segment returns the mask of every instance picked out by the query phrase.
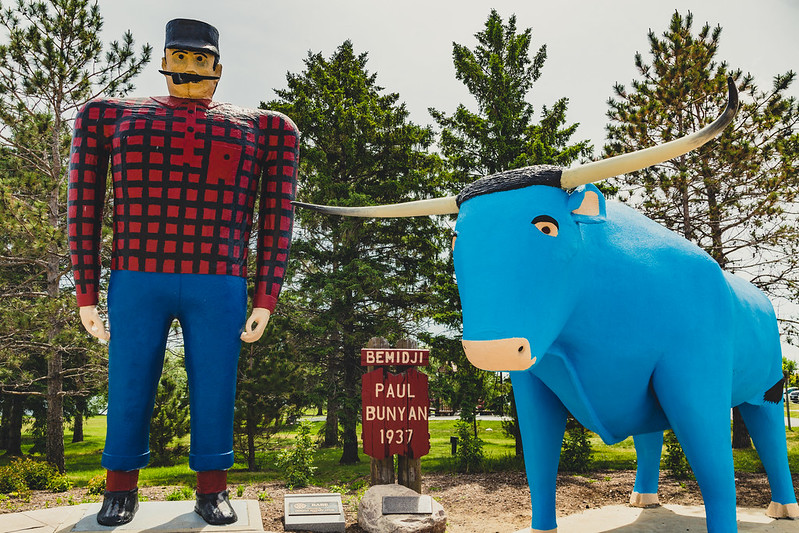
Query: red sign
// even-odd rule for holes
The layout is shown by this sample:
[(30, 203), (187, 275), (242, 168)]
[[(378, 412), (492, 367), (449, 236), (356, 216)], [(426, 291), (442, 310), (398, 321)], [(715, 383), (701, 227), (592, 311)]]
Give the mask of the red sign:
[(430, 452), (430, 440), (428, 422), (429, 403), (428, 388), (428, 377), (414, 369), (410, 369), (400, 374), (385, 374), (382, 368), (364, 374), (362, 384), (362, 419), (364, 452), (377, 460), (397, 454), (414, 458), (418, 458)]
[(402, 366), (425, 366), (429, 364), (429, 350), (425, 349), (395, 348), (361, 348), (361, 366), (397, 365)]

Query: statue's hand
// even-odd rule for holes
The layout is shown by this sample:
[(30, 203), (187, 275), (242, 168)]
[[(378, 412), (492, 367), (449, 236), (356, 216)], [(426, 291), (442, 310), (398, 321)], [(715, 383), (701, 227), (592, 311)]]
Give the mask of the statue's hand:
[(244, 332), (241, 335), (242, 341), (250, 343), (258, 341), (261, 337), (265, 329), (271, 315), (271, 312), (265, 308), (254, 308), (250, 316), (247, 321)]
[(105, 325), (97, 310), (96, 306), (82, 306), (79, 310), (81, 320), (84, 327), (88, 333), (97, 338), (106, 341), (110, 340), (110, 333), (106, 330)]

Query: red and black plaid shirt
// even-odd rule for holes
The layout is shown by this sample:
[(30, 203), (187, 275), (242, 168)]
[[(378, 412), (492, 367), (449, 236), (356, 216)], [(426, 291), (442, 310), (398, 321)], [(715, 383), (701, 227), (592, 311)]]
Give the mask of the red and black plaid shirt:
[(100, 271), (99, 247), (108, 162), (110, 157), (114, 199), (114, 236), (111, 268), (117, 270), (246, 276), (247, 251), (259, 178), (264, 174), (261, 185), (254, 306), (273, 310), (282, 284), (291, 238), (298, 159), (298, 131), (290, 118), (276, 112), (250, 110), (208, 100), (159, 98), (93, 100), (83, 107), (76, 119), (69, 170), (68, 233), (79, 307), (96, 304)]

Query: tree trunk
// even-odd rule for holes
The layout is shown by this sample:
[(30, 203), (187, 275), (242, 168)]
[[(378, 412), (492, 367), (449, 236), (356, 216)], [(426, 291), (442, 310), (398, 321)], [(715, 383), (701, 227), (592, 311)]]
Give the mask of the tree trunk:
[(733, 449), (752, 449), (752, 443), (749, 434), (738, 408), (736, 406), (733, 410), (733, 421), (732, 444)]
[(75, 399), (76, 409), (74, 419), (72, 443), (84, 442), (84, 413), (86, 410), (87, 400), (83, 397), (79, 397)]
[(515, 453), (517, 457), (523, 456), (523, 445), (520, 430), (515, 398), (513, 387), (511, 386), (510, 392), (511, 406), (512, 431), (515, 442)]
[[(58, 468), (61, 473), (65, 472), (63, 411), (63, 381), (62, 372), (63, 368), (61, 351), (54, 346), (55, 338), (58, 332), (60, 320), (54, 316), (48, 335), (48, 343), (50, 347), (48, 357), (47, 400), (47, 416), (46, 459)], [(50, 225), (55, 229), (59, 227), (60, 204), (59, 199), (60, 157), (57, 143), (59, 139), (56, 134), (53, 149), (53, 156), (55, 185), (51, 193), (48, 204)], [(48, 296), (54, 299), (58, 297), (60, 291), (59, 286), (60, 273), (58, 244), (54, 242), (49, 244), (46, 270)], [(56, 128), (60, 125), (57, 118)]]
[(47, 461), (53, 464), (61, 473), (65, 473), (63, 418), (62, 373), (62, 360), (58, 350), (52, 350), (48, 363), (47, 415), (46, 457)]
[(255, 432), (253, 418), (248, 414), (246, 422), (247, 442), (247, 457), (248, 471), (256, 471), (255, 450)]
[(6, 450), (7, 446), (10, 423), (10, 404), (11, 400), (10, 395), (0, 395), (1, 402), (0, 403), (0, 450)]
[(360, 369), (360, 351), (356, 359), (355, 355), (356, 349), (350, 346), (345, 346), (344, 373), (344, 382), (343, 386), (345, 394), (342, 412), (343, 448), (340, 464), (355, 464), (359, 462), (357, 428), (359, 408), (361, 400), (360, 385), (361, 374)]
[(78, 411), (74, 416), (73, 435), (71, 443), (79, 443), (84, 441), (84, 432), (83, 428), (84, 424), (83, 415)]
[(24, 405), (24, 395), (10, 395), (9, 405), (10, 403), (8, 431), (6, 443), (6, 455), (13, 456), (22, 456), (21, 444), (22, 442), (22, 428)]
[(328, 378), (332, 381), (329, 385), (327, 403), (327, 408), (325, 428), (325, 434), (323, 446), (328, 448), (337, 446), (339, 441), (338, 436), (338, 407), (336, 389), (334, 381), (334, 378)]

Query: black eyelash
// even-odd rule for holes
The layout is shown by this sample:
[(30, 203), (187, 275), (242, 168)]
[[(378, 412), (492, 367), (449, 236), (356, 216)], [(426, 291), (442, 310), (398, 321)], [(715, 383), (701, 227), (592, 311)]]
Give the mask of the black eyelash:
[(557, 221), (553, 218), (551, 216), (545, 215), (539, 215), (532, 220), (532, 224), (534, 225), (540, 222), (547, 222), (552, 223), (555, 227), (559, 229), (559, 225)]

